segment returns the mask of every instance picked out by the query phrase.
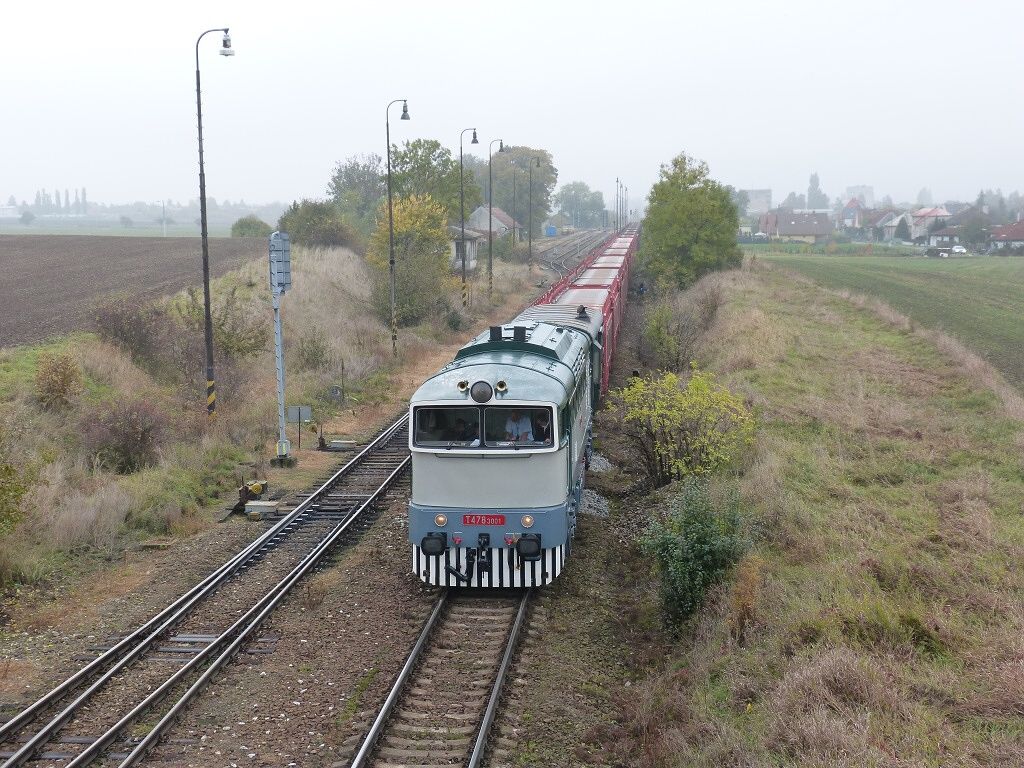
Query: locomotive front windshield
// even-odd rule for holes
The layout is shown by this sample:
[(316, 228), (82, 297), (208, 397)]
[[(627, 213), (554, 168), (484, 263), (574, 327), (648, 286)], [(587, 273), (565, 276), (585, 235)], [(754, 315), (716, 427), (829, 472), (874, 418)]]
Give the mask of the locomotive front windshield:
[(470, 407), (437, 406), (416, 408), (414, 444), (423, 447), (463, 448), (477, 448), (481, 446), (492, 448), (549, 447), (553, 444), (554, 427), (551, 407), (515, 406), (492, 406)]

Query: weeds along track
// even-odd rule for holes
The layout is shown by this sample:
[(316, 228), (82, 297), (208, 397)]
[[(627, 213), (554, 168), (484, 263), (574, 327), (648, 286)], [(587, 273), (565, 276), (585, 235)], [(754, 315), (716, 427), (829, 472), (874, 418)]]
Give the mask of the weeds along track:
[(452, 589), (442, 592), (410, 654), (351, 762), (349, 768), (383, 768), (445, 766), (481, 766), (491, 727), (497, 712), (502, 686), (512, 664), (512, 658), (525, 625), (530, 590), (512, 590), (484, 595)]
[(0, 759), (4, 768), (33, 763), (60, 761), (61, 766), (84, 766), (98, 759), (128, 767), (137, 763), (155, 746), (184, 708), (234, 655), (255, 642), (261, 624), (300, 580), (325, 561), (333, 547), (366, 527), (375, 515), (377, 504), (409, 467), (407, 416), (403, 416), (256, 540), (135, 631), (121, 639), (36, 702), (0, 726)]

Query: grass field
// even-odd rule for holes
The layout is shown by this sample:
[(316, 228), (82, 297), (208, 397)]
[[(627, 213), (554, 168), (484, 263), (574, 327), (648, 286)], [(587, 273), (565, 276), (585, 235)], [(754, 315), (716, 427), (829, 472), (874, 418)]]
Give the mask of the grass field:
[(759, 252), (758, 257), (796, 271), (829, 288), (844, 289), (877, 297), (923, 326), (943, 331), (958, 338), (999, 369), (1014, 384), (1024, 387), (1024, 357), (1020, 353), (1024, 340), (1024, 258), (982, 257), (946, 260), (917, 258), (799, 255)]
[[(956, 357), (945, 353), (925, 336), (777, 269), (755, 268), (708, 277), (720, 287), (724, 301), (698, 352), (701, 363), (756, 410), (758, 439), (738, 480), (756, 532), (754, 548), (694, 621), (660, 674), (633, 685), (637, 702), (623, 705), (625, 726), (644, 747), (647, 766), (778, 766), (815, 768), (1024, 766), (1024, 669), (1021, 665), (1024, 624), (1024, 541), (1023, 422)], [(945, 275), (951, 281), (971, 264), (908, 264), (902, 274)], [(997, 276), (1014, 265), (990, 263)]]

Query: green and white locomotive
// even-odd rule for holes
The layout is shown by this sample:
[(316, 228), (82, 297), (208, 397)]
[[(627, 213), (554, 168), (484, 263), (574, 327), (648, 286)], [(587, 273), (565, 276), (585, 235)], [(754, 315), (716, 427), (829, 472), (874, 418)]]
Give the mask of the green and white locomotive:
[(410, 408), (410, 447), (412, 454), (412, 496), (408, 512), (413, 571), (425, 582), (435, 585), (477, 587), (533, 587), (548, 584), (560, 574), (570, 553), (591, 446), (591, 416), (600, 393), (602, 321), (600, 308), (546, 304), (529, 308), (507, 325), (493, 327), (461, 348), (454, 360), (425, 382), (414, 394)]

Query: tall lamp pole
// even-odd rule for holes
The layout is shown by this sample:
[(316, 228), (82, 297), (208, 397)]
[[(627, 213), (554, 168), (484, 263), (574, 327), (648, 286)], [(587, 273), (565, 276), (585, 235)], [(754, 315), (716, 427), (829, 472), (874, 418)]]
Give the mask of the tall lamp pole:
[(493, 226), (492, 222), (493, 210), (493, 182), (492, 167), (493, 145), (495, 141), (499, 142), (499, 153), (504, 153), (505, 150), (502, 139), (493, 140), (489, 143), (488, 170), (489, 181), (488, 194), (488, 299), (492, 297), (493, 283)]
[(540, 156), (531, 157), (528, 166), (529, 173), (528, 216), (527, 229), (528, 227), (528, 268), (532, 271), (533, 262), (532, 257), (532, 191), (533, 187), (532, 180), (532, 170), (535, 164), (539, 169), (540, 165)]
[(467, 270), (467, 262), (465, 238), (464, 184), (463, 139), (465, 133), (471, 131), (473, 134), (471, 144), (478, 144), (477, 134), (475, 128), (467, 128), (460, 132), (460, 211), (461, 233), (460, 239), (462, 252), (462, 304), (464, 311), (467, 307), (468, 303)]
[(204, 296), (204, 322), (207, 413), (209, 418), (215, 417), (216, 402), (213, 351), (212, 319), (210, 291), (209, 253), (203, 144), (201, 103), (201, 87), (199, 57), (199, 44), (204, 36), (212, 32), (223, 32), (220, 54), (224, 56), (233, 56), (236, 52), (232, 49), (229, 28), (216, 28), (205, 31), (197, 39), (195, 48), (196, 70), (196, 86), (198, 133), (200, 200), (202, 256)]
[(400, 120), (410, 120), (408, 109), (406, 99), (396, 99), (388, 104), (386, 110), (387, 172), (387, 185), (389, 236), (390, 305), (391, 311), (391, 320), (393, 355), (397, 357), (397, 316), (396, 293), (396, 277), (394, 243), (393, 210), (391, 176), (391, 155), (390, 150), (391, 146), (389, 124), (389, 111), (391, 106), (401, 101), (404, 105)]
[(618, 177), (616, 179), (616, 194), (615, 198), (616, 202), (615, 211), (615, 225), (616, 231), (619, 227), (620, 207), (620, 183)]
[(628, 226), (630, 222), (629, 201), (629, 191), (628, 186), (625, 186), (624, 198), (625, 200), (624, 206), (625, 224)]

